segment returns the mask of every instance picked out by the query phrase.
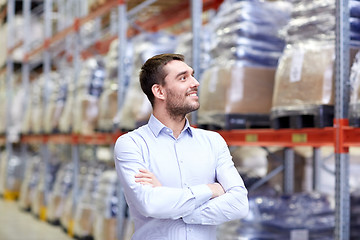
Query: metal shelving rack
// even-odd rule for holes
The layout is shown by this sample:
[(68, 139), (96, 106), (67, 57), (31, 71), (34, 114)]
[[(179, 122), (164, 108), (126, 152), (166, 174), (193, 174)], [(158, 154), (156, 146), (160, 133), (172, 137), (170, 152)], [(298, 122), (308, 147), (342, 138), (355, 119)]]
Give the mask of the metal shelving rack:
[[(293, 193), (294, 152), (292, 147), (301, 146), (308, 146), (313, 147), (313, 164), (314, 168), (313, 189), (317, 191), (319, 182), (318, 175), (321, 160), (320, 147), (325, 146), (331, 146), (335, 148), (336, 166), (336, 223), (335, 236), (337, 240), (349, 240), (349, 162), (348, 149), (352, 146), (360, 146), (360, 129), (348, 126), (348, 122), (349, 70), (349, 51), (348, 0), (336, 0), (336, 56), (335, 113), (334, 126), (321, 129), (253, 129), (218, 131), (231, 146), (280, 146), (285, 147), (285, 159), (283, 167), (285, 180), (284, 187), (284, 193)], [(127, 21), (132, 21), (142, 28), (154, 32), (190, 17), (193, 19), (193, 46), (194, 70), (198, 65), (199, 36), (201, 28), (201, 12), (220, 5), (222, 1), (210, 0), (195, 0), (179, 3), (179, 5), (166, 10), (161, 14), (142, 21), (136, 21), (135, 14), (155, 0), (148, 0), (127, 13), (125, 0), (113, 0), (107, 2), (95, 11), (86, 16), (78, 16), (74, 18), (73, 23), (54, 34), (47, 34), (42, 45), (28, 51), (24, 58), (23, 65), (23, 73), (24, 87), (28, 82), (29, 71), (27, 65), (29, 59), (42, 52), (46, 53), (52, 45), (72, 34), (78, 35), (80, 29), (86, 22), (103, 15), (112, 9), (117, 8), (118, 19), (117, 34), (94, 44), (93, 48), (100, 52), (106, 50), (110, 42), (116, 38), (120, 40), (119, 49), (119, 63), (123, 63), (124, 54), (126, 46), (126, 38), (137, 34), (137, 29), (126, 25)], [(78, 163), (78, 144), (103, 145), (112, 145), (123, 132), (114, 132), (112, 133), (97, 133), (90, 136), (86, 136), (75, 134), (33, 135), (22, 136), (21, 140), (22, 144), (33, 143), (64, 143), (73, 145), (73, 162)], [(8, 0), (7, 17), (9, 26), (8, 43), (8, 55), (6, 68), (7, 72), (7, 87), (11, 90), (13, 66), (11, 55), (15, 48), (23, 45), (27, 48), (27, 40), (17, 43), (12, 42), (13, 34), (11, 25), (13, 21), (15, 0)], [(124, 64), (119, 64), (118, 74), (119, 84), (119, 108), (122, 103), (123, 90), (121, 86), (124, 72)], [(87, 56), (89, 52), (75, 50), (72, 56), (74, 68), (78, 69), (77, 60), (80, 56)], [(6, 147), (11, 155), (11, 144), (4, 138), (2, 142), (6, 140)], [(28, 5), (31, 0), (25, 0), (24, 12), (29, 11)], [(8, 91), (9, 106), (11, 106), (11, 91)], [(122, 230), (118, 231), (118, 239), (122, 239)], [(122, 218), (119, 218), (119, 230), (121, 226)], [(52, 0), (45, 0), (45, 2), (51, 4)], [(44, 56), (44, 66), (48, 60)], [(174, 16), (174, 8), (178, 14)], [(191, 6), (191, 15), (189, 10)]]

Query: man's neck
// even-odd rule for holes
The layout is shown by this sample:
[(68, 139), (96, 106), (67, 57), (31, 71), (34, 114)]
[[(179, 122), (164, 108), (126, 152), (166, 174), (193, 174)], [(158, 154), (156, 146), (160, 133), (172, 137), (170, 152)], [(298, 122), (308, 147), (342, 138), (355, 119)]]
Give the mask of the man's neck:
[(171, 116), (168, 114), (163, 112), (155, 111), (155, 109), (154, 108), (153, 114), (157, 119), (167, 127), (171, 129), (172, 129), (174, 137), (177, 139), (184, 127), (186, 122), (185, 116)]

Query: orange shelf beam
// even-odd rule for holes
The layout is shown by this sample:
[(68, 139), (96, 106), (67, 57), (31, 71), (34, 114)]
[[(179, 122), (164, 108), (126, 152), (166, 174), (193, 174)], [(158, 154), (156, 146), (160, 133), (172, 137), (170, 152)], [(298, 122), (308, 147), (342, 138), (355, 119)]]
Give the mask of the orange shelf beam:
[[(216, 131), (221, 135), (222, 135), (229, 146), (282, 146), (286, 147), (305, 146), (319, 147), (326, 146), (335, 146), (335, 134), (336, 128), (330, 127), (320, 129), (316, 128), (296, 129), (281, 129), (277, 130), (273, 129), (250, 129), (228, 130), (222, 130)], [(52, 134), (48, 135), (44, 134), (40, 135), (23, 135), (20, 140), (25, 143), (46, 143), (69, 144), (109, 145), (114, 144), (119, 136), (125, 133), (119, 131), (114, 133), (95, 133), (91, 135), (69, 134)], [(345, 147), (360, 146), (360, 128), (348, 127), (343, 127), (343, 144)], [(6, 138), (5, 137), (0, 137), (0, 144), (5, 142)]]
[(344, 137), (343, 135), (344, 140), (343, 144), (345, 147), (356, 146), (360, 146), (360, 128), (348, 127), (344, 127), (343, 132), (344, 130)]
[(218, 131), (224, 138), (228, 145), (235, 146), (282, 146), (286, 147), (305, 146), (321, 147), (322, 146), (334, 146), (334, 135), (335, 128), (330, 127), (322, 129), (309, 128), (303, 129), (281, 129), (277, 130), (271, 129), (251, 129), (222, 131)]

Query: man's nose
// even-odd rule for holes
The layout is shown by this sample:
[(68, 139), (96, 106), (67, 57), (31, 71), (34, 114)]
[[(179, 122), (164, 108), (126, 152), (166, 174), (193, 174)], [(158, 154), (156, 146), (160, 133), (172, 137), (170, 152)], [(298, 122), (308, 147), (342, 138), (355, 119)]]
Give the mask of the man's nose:
[(198, 80), (194, 77), (193, 78), (193, 82), (194, 86), (198, 87), (200, 84)]

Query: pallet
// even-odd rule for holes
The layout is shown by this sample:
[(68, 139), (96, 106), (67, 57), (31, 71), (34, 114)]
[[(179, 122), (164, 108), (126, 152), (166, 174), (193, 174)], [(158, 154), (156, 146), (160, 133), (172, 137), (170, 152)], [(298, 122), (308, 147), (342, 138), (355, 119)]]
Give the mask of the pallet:
[(213, 123), (209, 124), (200, 124), (199, 127), (204, 129), (211, 130), (221, 130), (242, 129), (267, 128), (271, 127), (270, 126), (270, 115), (264, 114), (226, 114), (220, 117), (225, 120), (224, 121), (224, 125), (216, 124)]
[(349, 120), (349, 126), (356, 127), (356, 128), (360, 127), (360, 117), (350, 117)]
[(271, 116), (271, 127), (275, 129), (281, 129), (290, 128), (294, 129), (311, 128), (321, 128), (333, 126), (334, 112), (334, 107), (327, 105), (318, 105), (309, 109), (289, 110), (281, 110), (281, 114), (275, 111), (272, 111)]

